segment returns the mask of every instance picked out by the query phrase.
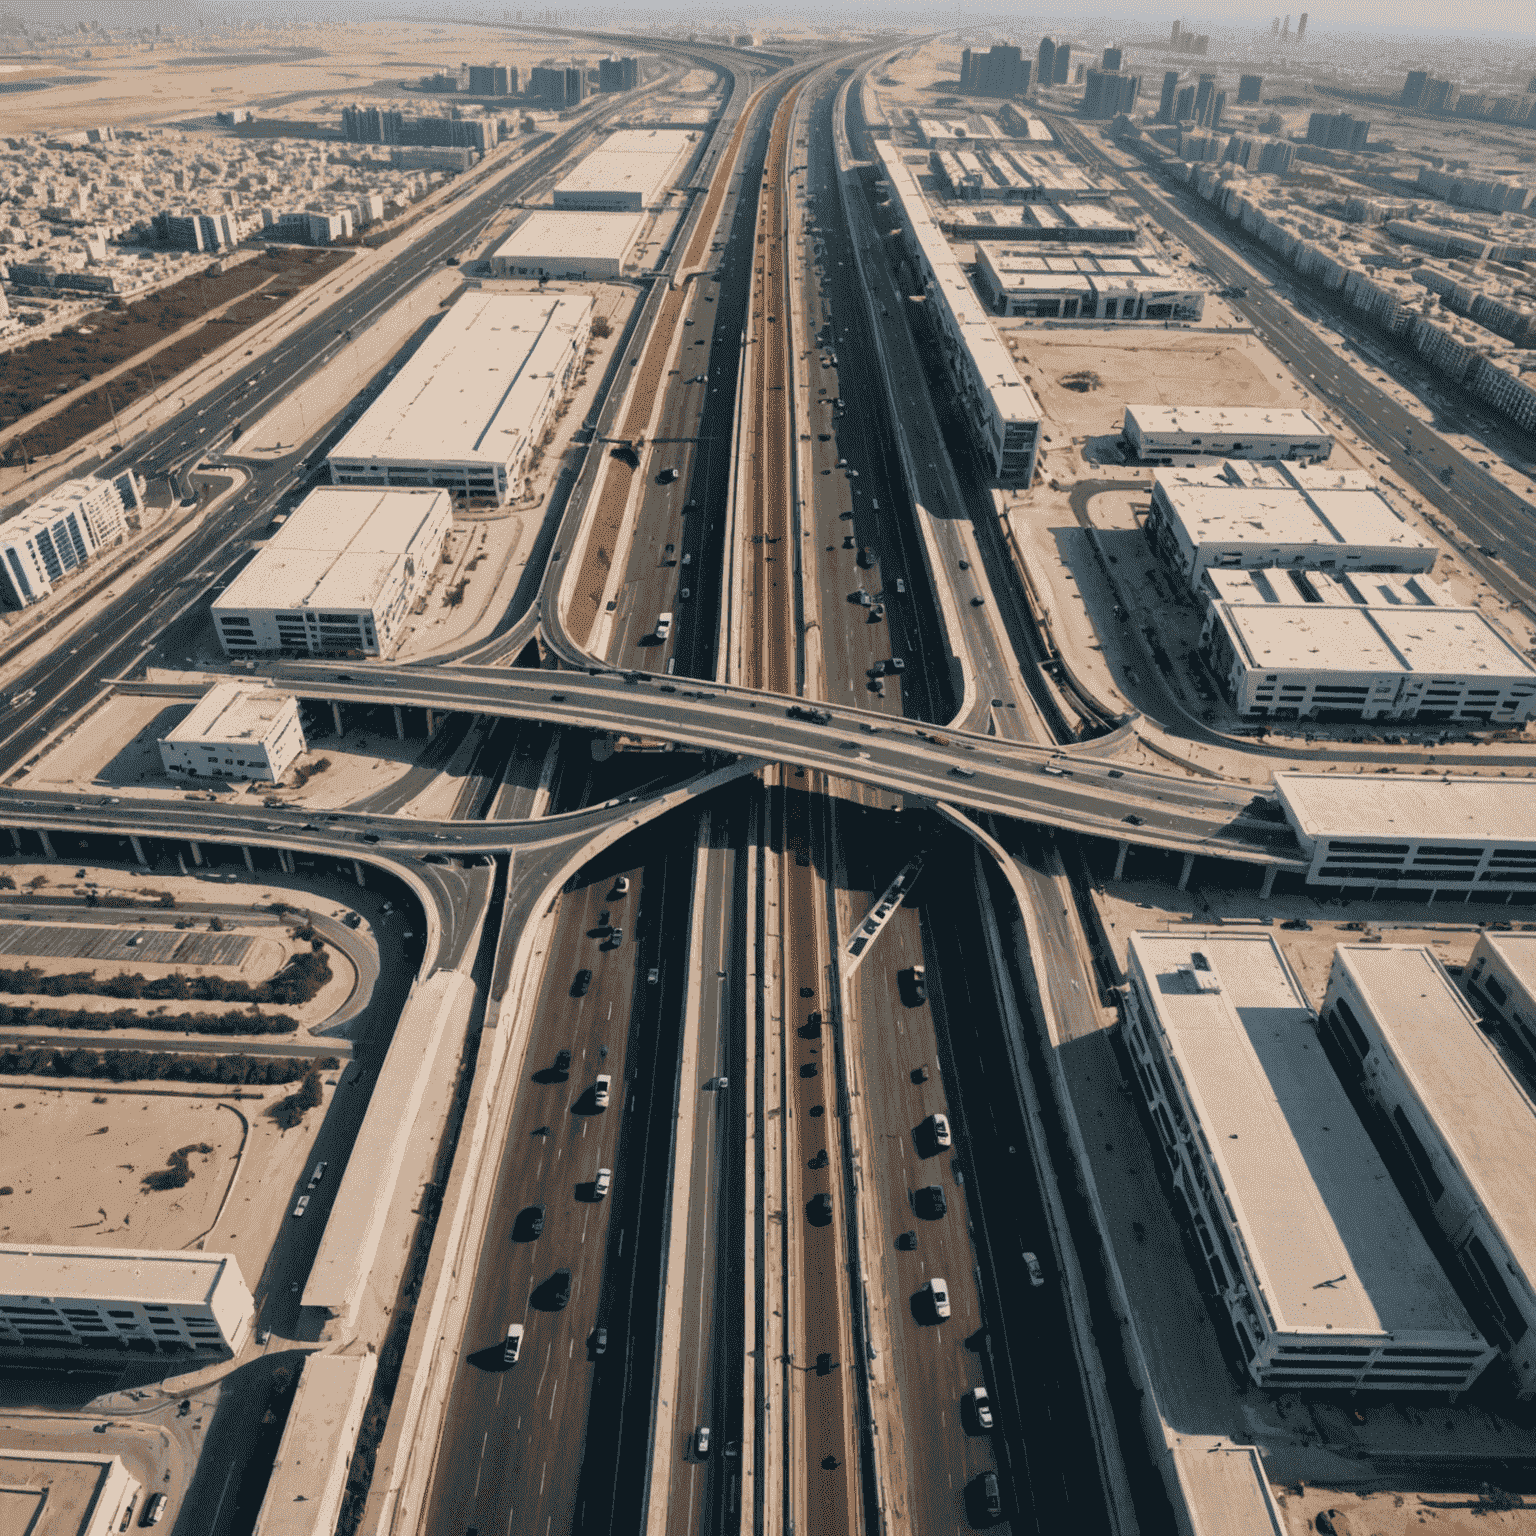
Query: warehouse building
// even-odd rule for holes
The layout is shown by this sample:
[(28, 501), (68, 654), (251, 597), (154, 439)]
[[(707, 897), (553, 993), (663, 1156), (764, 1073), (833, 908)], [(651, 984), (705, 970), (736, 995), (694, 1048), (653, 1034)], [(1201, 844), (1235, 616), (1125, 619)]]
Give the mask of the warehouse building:
[(1156, 469), (1146, 531), (1161, 558), (1195, 591), (1200, 591), (1207, 568), (1296, 568), (1339, 574), (1354, 569), (1422, 573), (1433, 569), (1437, 548), (1405, 521), (1367, 473), (1319, 467), (1228, 461), (1224, 465)]
[(1206, 1271), (1201, 1282), (1229, 1322), (1244, 1367), (1253, 1381), (1265, 1388), (1457, 1392), (1470, 1385), (1495, 1355), (1439, 1265), (1315, 1039), (1313, 1013), (1271, 933), (1137, 933), (1130, 938), (1125, 1032), (1137, 1082), (1167, 1161), (1174, 1203)]
[(636, 212), (658, 207), (684, 171), (699, 139), (699, 134), (678, 130), (633, 128), (615, 132), (553, 187), (553, 206), (557, 209)]
[(586, 350), (595, 305), (586, 295), (510, 294), (473, 290), (463, 293), (364, 414), (332, 450), (328, 461), (333, 484), (343, 486), (440, 487), (467, 501), (501, 504), (520, 495), (526, 463)]
[(335, 653), (389, 656), (401, 636), (406, 617), (431, 583), (453, 517), (446, 491), (318, 488), (308, 495), (282, 527), (212, 605), (213, 618), (226, 653), (236, 657), (261, 652)]
[(206, 1359), (239, 1353), (250, 1334), (255, 1305), (233, 1254), (0, 1244), (0, 1359), (20, 1360), (36, 1354), (60, 1351), (123, 1354), (198, 1354)]
[(22, 609), (51, 595), (55, 582), (128, 534), (127, 516), (142, 510), (142, 484), (131, 470), (107, 481), (89, 477), (67, 481), (0, 525), (0, 598), (8, 608)]
[(914, 170), (904, 162), (902, 151), (881, 139), (876, 144), (912, 265), (923, 289), (930, 333), (953, 385), (962, 417), (971, 423), (974, 447), (999, 484), (1027, 488), (1033, 479), (1041, 429), (1041, 411), (967, 277), (958, 258), (934, 222)]
[(616, 280), (626, 276), (631, 269), (634, 250), (647, 220), (647, 214), (536, 210), (513, 231), (491, 257), (492, 275), (498, 278), (566, 278), (595, 281)]
[(1382, 891), (1429, 891), (1432, 900), (1446, 895), (1512, 898), (1515, 894), (1536, 892), (1536, 782), (1520, 779), (1390, 775), (1375, 776), (1282, 772), (1274, 775), (1278, 799), (1309, 863), (1307, 882), (1373, 894)]
[(1017, 317), (1112, 320), (1198, 320), (1203, 313), (1205, 293), (1177, 280), (1168, 263), (1135, 250), (1026, 247), (980, 242), (976, 244), (976, 280), (995, 314)]
[(1113, 204), (1090, 202), (1002, 202), (969, 200), (950, 203), (939, 212), (940, 229), (952, 240), (1022, 241), (1040, 245), (1135, 245), (1141, 233), (1134, 217), (1120, 213)]
[(1487, 1015), (1496, 1018), (1536, 1062), (1536, 932), (1486, 931), (1480, 935), (1462, 976), (1465, 988)]
[(168, 736), (158, 742), (162, 762), (167, 774), (279, 783), (306, 746), (296, 698), (269, 688), (225, 681), (212, 687)]
[(1335, 953), (1320, 1023), (1342, 1072), (1350, 1074), (1373, 1109), (1377, 1139), (1397, 1153), (1391, 1164), (1405, 1191), (1430, 1213), (1439, 1236), (1450, 1249), (1460, 1287), (1481, 1332), (1499, 1347), (1520, 1398), (1536, 1397), (1536, 1210), (1530, 1198), (1531, 1171), (1536, 1165), (1536, 1109), (1432, 951), (1422, 946), (1340, 945)]
[(1124, 437), (1127, 447), (1137, 458), (1152, 459), (1178, 455), (1219, 456), (1228, 459), (1326, 459), (1333, 449), (1333, 436), (1307, 411), (1293, 408), (1245, 407), (1203, 407), (1136, 404), (1124, 407)]
[(1536, 708), (1536, 668), (1475, 609), (1428, 603), (1419, 605), (1348, 603), (1308, 600), (1298, 592), (1281, 602), (1245, 600), (1239, 584), (1270, 590), (1311, 574), (1284, 570), (1271, 572), (1206, 571), (1205, 579), (1238, 595), (1210, 602), (1202, 635), (1202, 653), (1238, 712), (1249, 718), (1447, 719), (1522, 725)]
[(0, 1449), (0, 1528), (9, 1536), (111, 1536), (128, 1528), (143, 1488), (117, 1454), (92, 1454), (82, 1450)]

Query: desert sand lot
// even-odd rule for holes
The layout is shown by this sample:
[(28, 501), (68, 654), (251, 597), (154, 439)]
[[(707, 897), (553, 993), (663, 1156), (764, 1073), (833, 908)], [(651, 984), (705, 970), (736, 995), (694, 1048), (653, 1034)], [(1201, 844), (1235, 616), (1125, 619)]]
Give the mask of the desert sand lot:
[(1536, 1531), (1536, 1507), (1500, 1511), (1496, 1504), (1481, 1505), (1477, 1489), (1445, 1492), (1342, 1491), (1307, 1487), (1298, 1492), (1282, 1488), (1275, 1491), (1287, 1532), (1294, 1536), (1316, 1531), (1317, 1513), (1338, 1511), (1342, 1518), (1332, 1520), (1338, 1536), (1402, 1536), (1427, 1531), (1436, 1536), (1529, 1536)]
[[(497, 28), (381, 21), (364, 26), (317, 25), (225, 32), (203, 41), (194, 36), (166, 39), (157, 47), (95, 46), (89, 59), (78, 50), (65, 57), (39, 60), (38, 76), (94, 77), (88, 82), (0, 95), (0, 134), (103, 125), (126, 126), (201, 118), (235, 107), (248, 107), (260, 116), (301, 117), (333, 100), (336, 112), (345, 103), (408, 95), (427, 106), (445, 98), (403, 92), (400, 84), (467, 60), (511, 64), (523, 72), (552, 54), (568, 57), (555, 39), (520, 38)], [(594, 46), (579, 52), (595, 59), (602, 50)]]

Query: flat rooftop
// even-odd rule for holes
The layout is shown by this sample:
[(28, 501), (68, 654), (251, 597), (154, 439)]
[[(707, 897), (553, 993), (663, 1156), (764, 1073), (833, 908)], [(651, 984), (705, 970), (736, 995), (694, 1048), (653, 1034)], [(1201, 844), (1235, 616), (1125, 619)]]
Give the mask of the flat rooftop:
[(1226, 603), (1280, 605), (1301, 603), (1347, 606), (1420, 608), (1425, 606), (1460, 607), (1444, 585), (1423, 574), (1350, 570), (1336, 576), (1320, 571), (1289, 567), (1267, 568), (1228, 568), (1209, 566), (1202, 575), (1206, 586), (1216, 599)]
[(1298, 408), (1164, 405), (1159, 404), (1132, 404), (1125, 407), (1144, 432), (1158, 434), (1190, 434), (1223, 436), (1235, 434), (1331, 439), (1332, 433), (1309, 412)]
[(1536, 1108), (1476, 1021), (1477, 1017), (1427, 946), (1340, 945), (1334, 960), (1352, 976), (1399, 1066), (1525, 1277), (1536, 1277), (1536, 1206), (1531, 1199), (1531, 1170), (1536, 1167)]
[(371, 608), (393, 569), (418, 535), (445, 491), (320, 486), (308, 494), (282, 527), (212, 605), (214, 612), (251, 609), (292, 610), (308, 607), (339, 611)]
[[(1117, 277), (1145, 275), (1173, 281), (1175, 274), (1166, 261), (1147, 252), (1121, 246), (1094, 248), (1053, 243), (1047, 246), (1036, 244), (1014, 245), (989, 241), (977, 243), (977, 251), (1000, 277), (1010, 280), (1032, 274), (1050, 274), (1066, 276), (1077, 274), (1103, 275)], [(1180, 278), (1191, 290), (1197, 286)]]
[(658, 202), (699, 135), (685, 130), (630, 129), (616, 132), (580, 161), (566, 176), (554, 185), (556, 197), (626, 191), (637, 193), (645, 206)]
[(588, 326), (594, 301), (585, 295), (505, 294), (466, 289), (360, 419), (330, 452), (332, 461), (379, 463), (504, 465), (522, 448), (530, 422)]
[(622, 260), (633, 248), (648, 217), (645, 213), (536, 209), (508, 237), (494, 253), (495, 260), (514, 261), (521, 257), (553, 257), (558, 259), (605, 258)]
[(1532, 997), (1536, 997), (1536, 933), (1522, 933), (1485, 931), (1481, 939), (1497, 957), (1513, 978), (1519, 982)]
[[(1134, 933), (1129, 943), (1151, 990), (1151, 1003), (1170, 1044), (1278, 1330), (1361, 1334), (1447, 1332), (1476, 1338), (1476, 1329), (1407, 1209), (1317, 1039), (1311, 1009), (1270, 933)], [(1202, 954), (1219, 990), (1200, 990), (1192, 969), (1194, 952)]]
[(1491, 684), (1496, 680), (1536, 680), (1536, 670), (1482, 615), (1472, 609), (1431, 606), (1404, 608), (1309, 603), (1295, 598), (1278, 604), (1228, 603), (1221, 610), (1228, 630), (1245, 660), (1254, 668), (1321, 670), (1337, 675), (1398, 672), (1487, 677)]
[(292, 696), (270, 688), (237, 682), (225, 682), (214, 685), (193, 708), (182, 722), (168, 733), (165, 739), (172, 742), (216, 742), (263, 741), (273, 726), (292, 703)]
[(1444, 778), (1436, 776), (1312, 774), (1283, 772), (1275, 774), (1275, 784), (1302, 841), (1331, 838), (1495, 842), (1524, 847), (1536, 840), (1536, 781), (1510, 778)]
[(237, 1265), (233, 1255), (162, 1250), (98, 1250), (93, 1248), (0, 1244), (0, 1294), (28, 1296), (57, 1300), (78, 1297), (90, 1300), (150, 1300), (183, 1305), (207, 1305), (227, 1266)]
[(1245, 467), (1246, 473), (1227, 466), (1155, 468), (1154, 484), (1196, 548), (1204, 544), (1265, 544), (1342, 546), (1409, 551), (1433, 551), (1436, 546), (1401, 518), (1370, 476), (1326, 471), (1326, 483), (1279, 465)]
[(103, 1513), (99, 1507), (113, 1474), (124, 1471), (119, 1457), (114, 1454), (94, 1456), (84, 1452), (49, 1452), (40, 1450), (0, 1449), (0, 1536), (71, 1536), (93, 1529), (93, 1517)]

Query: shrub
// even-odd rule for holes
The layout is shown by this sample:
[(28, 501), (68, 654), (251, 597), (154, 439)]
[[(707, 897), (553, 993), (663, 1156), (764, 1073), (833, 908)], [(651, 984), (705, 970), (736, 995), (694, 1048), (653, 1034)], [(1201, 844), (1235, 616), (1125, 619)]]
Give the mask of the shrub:
[(301, 1124), (307, 1111), (319, 1105), (324, 1100), (318, 1070), (312, 1068), (305, 1075), (300, 1088), (296, 1093), (286, 1096), (273, 1105), (269, 1112), (283, 1130), (294, 1128)]
[(183, 1055), (129, 1050), (60, 1050), (49, 1046), (37, 1045), (0, 1050), (0, 1075), (35, 1075), (61, 1077), (105, 1078), (120, 1082), (154, 1080), (231, 1084), (274, 1085), (298, 1081), (313, 1073), (334, 1070), (340, 1065), (338, 1057), (308, 1058), (252, 1057), (242, 1053), (216, 1055), (205, 1053)]

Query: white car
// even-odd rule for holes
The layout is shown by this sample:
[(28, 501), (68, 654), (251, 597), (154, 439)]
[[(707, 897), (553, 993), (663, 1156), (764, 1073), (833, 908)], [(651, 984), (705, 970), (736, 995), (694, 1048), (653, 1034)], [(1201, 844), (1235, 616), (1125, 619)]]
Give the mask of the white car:
[(669, 635), (673, 620), (673, 613), (669, 611), (660, 614), (655, 625), (654, 635), (657, 641), (665, 641)]
[(513, 1323), (508, 1326), (503, 1353), (503, 1362), (508, 1365), (515, 1364), (518, 1360), (524, 1333), (524, 1325), (520, 1323)]
[(971, 1404), (978, 1427), (983, 1430), (991, 1430), (994, 1422), (988, 1393), (985, 1387), (976, 1387), (970, 1394)]
[(1036, 1255), (1032, 1252), (1024, 1252), (1022, 1256), (1033, 1287), (1042, 1287), (1045, 1283), (1042, 1268)]
[(711, 1440), (711, 1431), (709, 1426), (705, 1425), (697, 1428), (694, 1435), (694, 1453), (696, 1458), (703, 1459), (709, 1455)]
[(604, 1199), (611, 1189), (612, 1170), (605, 1167), (598, 1169), (594, 1183), (593, 1192), (593, 1199), (598, 1200)]
[(934, 1113), (928, 1117), (928, 1127), (935, 1145), (940, 1148), (949, 1148), (952, 1144), (952, 1135), (947, 1116), (942, 1113)]
[(929, 1294), (935, 1315), (940, 1319), (950, 1318), (951, 1310), (947, 1280), (939, 1277), (934, 1277), (929, 1280), (926, 1288)]
[(303, 1218), (311, 1198), (307, 1193), (300, 1196), (292, 1212), (293, 1218)]
[(604, 1109), (608, 1107), (610, 1099), (611, 1075), (607, 1074), (601, 1074), (596, 1078), (594, 1086), (594, 1101), (597, 1108)]

